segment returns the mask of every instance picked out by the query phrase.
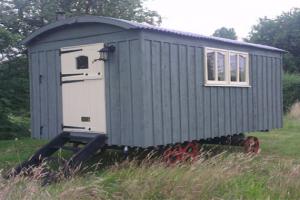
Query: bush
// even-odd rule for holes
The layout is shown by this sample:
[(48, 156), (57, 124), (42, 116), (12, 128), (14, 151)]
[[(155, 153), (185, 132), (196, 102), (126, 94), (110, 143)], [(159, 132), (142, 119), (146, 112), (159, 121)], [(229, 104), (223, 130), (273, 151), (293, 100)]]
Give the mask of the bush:
[(300, 101), (300, 76), (299, 74), (295, 74), (286, 73), (283, 77), (283, 108), (285, 113), (289, 111), (291, 107), (295, 102)]
[(11, 139), (16, 137), (20, 137), (29, 136), (29, 120), (28, 120), (30, 116), (29, 111), (29, 83), (27, 61), (26, 57), (19, 57), (15, 59), (10, 61), (0, 63), (0, 140), (7, 139)]

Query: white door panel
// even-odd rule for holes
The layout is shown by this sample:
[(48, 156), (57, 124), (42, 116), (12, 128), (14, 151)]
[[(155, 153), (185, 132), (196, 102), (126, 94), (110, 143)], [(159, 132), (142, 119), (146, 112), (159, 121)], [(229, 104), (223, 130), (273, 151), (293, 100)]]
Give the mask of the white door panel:
[(99, 132), (106, 133), (106, 121), (105, 98), (105, 82), (104, 61), (94, 61), (100, 57), (98, 51), (104, 46), (103, 43), (94, 44), (73, 47), (63, 48), (60, 50), (67, 53), (61, 54), (62, 89), (63, 107), (63, 126), (70, 127), (63, 130), (68, 131)]

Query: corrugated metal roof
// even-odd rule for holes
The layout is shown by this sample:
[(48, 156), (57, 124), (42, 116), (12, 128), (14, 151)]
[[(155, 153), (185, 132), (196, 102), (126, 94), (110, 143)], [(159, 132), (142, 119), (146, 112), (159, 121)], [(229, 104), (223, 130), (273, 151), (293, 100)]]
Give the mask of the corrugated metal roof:
[(55, 29), (59, 27), (76, 23), (102, 23), (109, 24), (121, 27), (127, 29), (137, 29), (153, 31), (170, 34), (173, 34), (188, 37), (196, 38), (200, 39), (216, 41), (236, 45), (243, 46), (247, 46), (256, 48), (269, 50), (273, 51), (286, 52), (286, 51), (275, 47), (264, 45), (245, 42), (241, 41), (222, 38), (210, 36), (207, 36), (199, 34), (181, 31), (169, 29), (164, 28), (156, 26), (134, 22), (126, 20), (107, 17), (97, 16), (83, 16), (77, 17), (67, 18), (67, 19), (52, 23), (41, 28), (34, 32), (23, 41), (23, 44), (29, 44), (33, 39), (42, 34), (50, 30)]
[[(170, 29), (159, 27), (147, 24), (143, 24), (129, 21), (125, 20), (121, 20), (134, 26), (135, 26), (136, 29), (141, 29), (155, 31), (161, 32), (174, 34), (183, 36), (197, 38), (201, 39), (217, 41), (221, 42), (228, 43), (236, 45), (247, 46), (264, 49), (275, 51), (286, 52), (285, 50), (270, 46), (266, 45), (257, 44), (240, 41), (217, 37), (211, 36), (207, 36), (199, 34)], [(122, 19), (117, 19), (120, 20)]]

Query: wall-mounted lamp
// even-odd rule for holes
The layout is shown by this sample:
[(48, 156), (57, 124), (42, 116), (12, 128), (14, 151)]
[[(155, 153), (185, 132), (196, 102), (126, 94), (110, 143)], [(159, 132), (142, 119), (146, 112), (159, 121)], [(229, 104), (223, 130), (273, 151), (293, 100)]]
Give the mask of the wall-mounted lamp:
[(108, 59), (109, 53), (111, 53), (115, 51), (115, 46), (111, 45), (104, 45), (104, 47), (98, 51), (100, 55), (100, 58), (97, 60), (103, 61), (107, 61)]

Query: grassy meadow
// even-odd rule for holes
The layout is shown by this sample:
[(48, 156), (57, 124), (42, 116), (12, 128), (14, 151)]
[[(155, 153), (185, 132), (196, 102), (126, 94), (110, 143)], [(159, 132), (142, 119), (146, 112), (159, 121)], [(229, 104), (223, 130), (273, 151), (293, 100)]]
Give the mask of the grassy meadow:
[[(300, 199), (300, 117), (298, 112), (292, 113), (284, 118), (284, 128), (267, 132), (249, 134), (259, 137), (262, 150), (260, 154), (256, 156), (243, 154), (241, 148), (221, 146), (216, 147), (223, 150), (216, 154), (214, 154), (211, 146), (204, 151), (197, 162), (193, 164), (184, 164), (168, 167), (154, 159), (145, 159), (141, 164), (135, 161), (125, 161), (116, 163), (97, 170), (90, 170), (84, 173), (80, 173), (67, 180), (62, 180), (57, 183), (42, 187), (40, 183), (41, 169), (36, 169), (33, 177), (19, 177), (9, 180), (0, 179), (0, 199), (61, 199), (65, 200), (78, 199), (130, 199), (134, 200), (147, 199), (251, 199)], [(0, 141), (0, 169), (7, 169), (29, 156), (36, 149), (46, 142), (29, 139)]]

